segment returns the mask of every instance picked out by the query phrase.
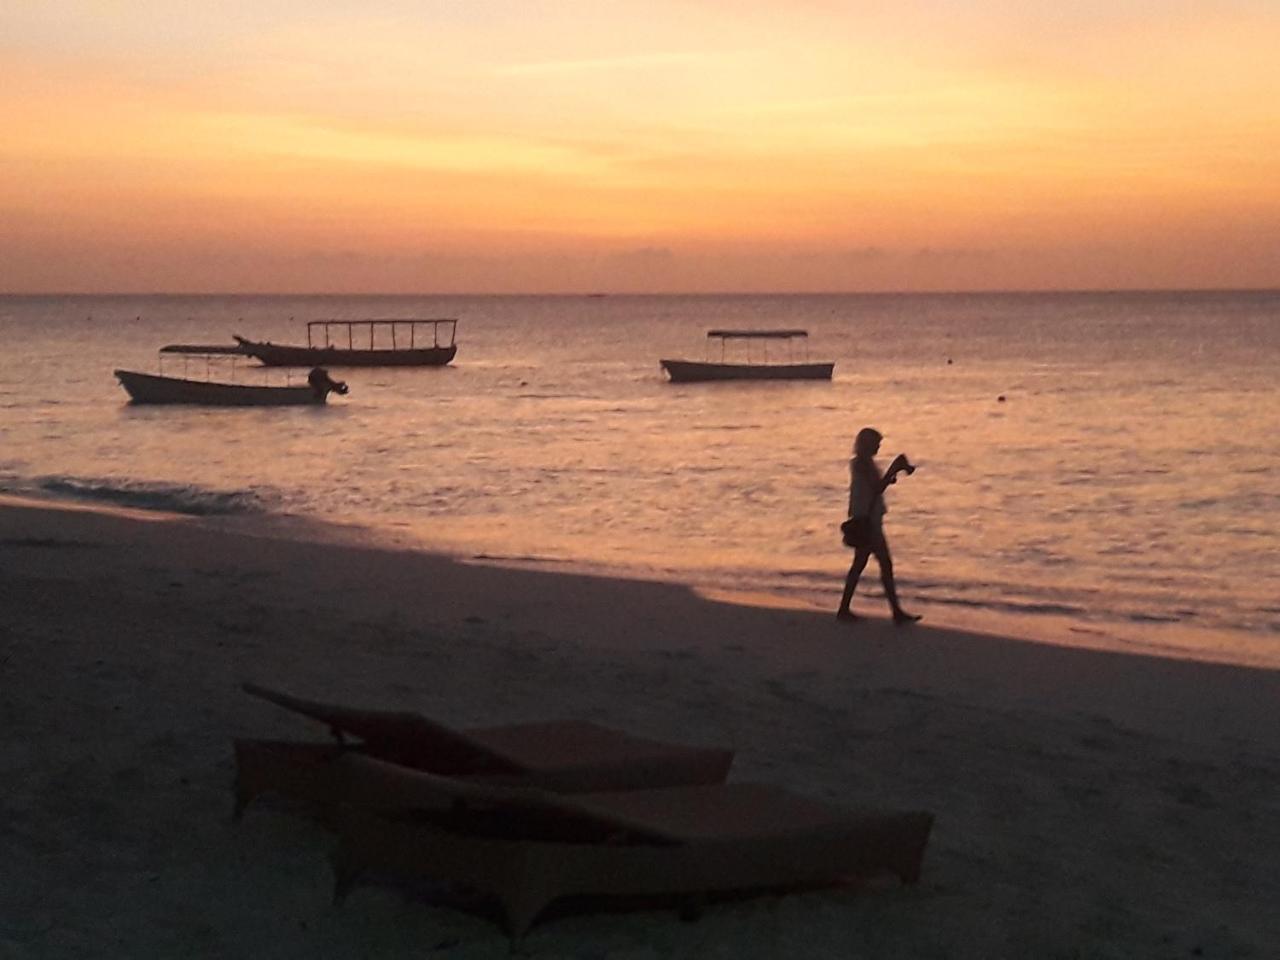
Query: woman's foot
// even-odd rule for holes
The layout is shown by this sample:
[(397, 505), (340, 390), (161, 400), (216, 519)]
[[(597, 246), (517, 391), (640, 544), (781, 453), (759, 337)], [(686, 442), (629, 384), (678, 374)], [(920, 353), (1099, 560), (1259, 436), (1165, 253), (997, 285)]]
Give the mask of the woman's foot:
[(900, 608), (893, 611), (893, 620), (896, 625), (910, 624), (918, 621), (922, 619), (921, 615), (915, 614), (911, 614)]
[(855, 621), (859, 618), (849, 610), (845, 609), (836, 611), (836, 620), (847, 621)]

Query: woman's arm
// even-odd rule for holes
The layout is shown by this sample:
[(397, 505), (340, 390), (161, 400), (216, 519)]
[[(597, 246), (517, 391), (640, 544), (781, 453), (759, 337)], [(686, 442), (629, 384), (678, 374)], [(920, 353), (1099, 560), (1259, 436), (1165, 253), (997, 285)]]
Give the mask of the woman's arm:
[(903, 469), (898, 459), (895, 459), (883, 476), (878, 476), (876, 470), (869, 464), (863, 467), (866, 481), (877, 496), (882, 495), (888, 486), (896, 482), (897, 473)]
[(889, 467), (886, 471), (877, 488), (879, 493), (883, 493), (888, 486), (896, 482), (898, 472), (907, 471), (909, 474), (913, 469), (909, 463), (905, 454), (899, 454), (891, 463)]

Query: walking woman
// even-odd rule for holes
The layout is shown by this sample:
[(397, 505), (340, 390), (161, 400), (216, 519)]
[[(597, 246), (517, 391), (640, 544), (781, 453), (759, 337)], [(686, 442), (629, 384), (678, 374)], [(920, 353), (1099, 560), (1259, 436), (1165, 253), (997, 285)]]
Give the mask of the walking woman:
[(883, 517), (886, 511), (883, 495), (889, 485), (895, 483), (900, 472), (912, 474), (915, 469), (904, 454), (898, 454), (883, 475), (873, 459), (880, 447), (882, 435), (870, 426), (859, 431), (855, 440), (853, 457), (850, 462), (851, 479), (848, 521), (843, 526), (846, 544), (855, 550), (836, 617), (842, 620), (857, 620), (850, 607), (857, 584), (869, 558), (874, 555), (879, 566), (884, 592), (890, 606), (895, 624), (911, 623), (919, 620), (921, 616), (908, 613), (899, 605), (890, 552), (883, 530)]

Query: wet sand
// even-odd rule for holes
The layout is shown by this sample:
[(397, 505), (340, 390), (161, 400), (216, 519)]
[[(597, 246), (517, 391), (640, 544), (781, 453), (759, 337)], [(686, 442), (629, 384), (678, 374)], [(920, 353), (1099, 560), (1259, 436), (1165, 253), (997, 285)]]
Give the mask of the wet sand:
[(507, 957), (508, 940), (489, 920), (386, 887), (358, 887), (342, 908), (331, 907), (330, 838), (317, 826), (265, 801), (231, 822), (232, 736), (325, 736), (325, 731), (241, 693), (243, 679), (354, 705), (412, 708), (459, 726), (576, 716), (662, 738), (737, 748), (733, 778), (771, 781), (841, 803), (933, 809), (938, 817), (921, 884), (906, 889), (893, 883), (717, 904), (693, 924), (664, 909), (555, 915), (532, 929), (520, 951), (540, 957), (1273, 957), (1280, 930), (1280, 672), (1080, 650), (868, 618), (851, 627), (821, 613), (714, 602), (680, 587), (465, 564), (425, 554), (320, 545), (219, 532), (190, 520), (99, 513), (6, 501), (0, 505), (0, 679), (3, 683), (0, 956)]

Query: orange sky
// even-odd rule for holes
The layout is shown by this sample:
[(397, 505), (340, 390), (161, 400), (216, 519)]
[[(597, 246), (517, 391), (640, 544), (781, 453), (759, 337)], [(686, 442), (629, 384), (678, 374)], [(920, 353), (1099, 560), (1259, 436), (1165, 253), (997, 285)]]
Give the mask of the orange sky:
[(8, 0), (0, 23), (0, 292), (73, 291), (441, 292), (1038, 289), (1280, 286), (1280, 5), (1224, 0), (1193, 16), (1192, 4), (1027, 2), (878, 4), (813, 0), (786, 2), (433, 2), (429, 0), (260, 0), (247, 12), (229, 4), (192, 12), (159, 0), (79, 2)]

